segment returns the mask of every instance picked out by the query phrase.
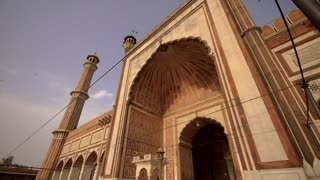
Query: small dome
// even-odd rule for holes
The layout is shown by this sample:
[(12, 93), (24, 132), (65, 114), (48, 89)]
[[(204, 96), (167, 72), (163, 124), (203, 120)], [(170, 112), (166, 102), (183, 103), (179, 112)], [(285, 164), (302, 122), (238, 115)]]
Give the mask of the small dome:
[(96, 53), (95, 53), (91, 55), (89, 55), (87, 56), (87, 60), (94, 63), (94, 64), (98, 64), (100, 61), (98, 57), (97, 58)]
[(124, 38), (123, 47), (126, 53), (127, 52), (136, 44), (136, 38), (134, 37), (135, 36), (129, 35)]

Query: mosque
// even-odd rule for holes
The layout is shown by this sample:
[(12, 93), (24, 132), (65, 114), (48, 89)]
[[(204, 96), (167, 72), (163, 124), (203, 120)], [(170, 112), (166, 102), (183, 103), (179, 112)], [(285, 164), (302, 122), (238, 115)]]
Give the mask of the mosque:
[[(85, 102), (89, 97), (88, 90), (94, 73), (97, 69), (99, 61), (98, 55), (89, 55), (84, 64), (84, 69), (77, 86), (71, 93), (70, 103), (59, 126), (53, 133), (53, 139), (36, 179), (41, 180), (135, 180), (226, 180), (297, 180), (320, 179), (320, 112), (319, 108), (320, 96), (320, 33), (299, 10), (294, 10), (286, 16), (299, 56), (296, 57), (283, 20), (279, 18), (270, 26), (257, 27), (248, 13), (241, 0), (188, 0), (177, 9), (138, 43), (132, 35), (125, 37), (123, 44), (125, 56), (114, 108), (78, 127), (77, 125)], [(308, 86), (302, 88), (303, 82), (299, 68), (300, 63)]]

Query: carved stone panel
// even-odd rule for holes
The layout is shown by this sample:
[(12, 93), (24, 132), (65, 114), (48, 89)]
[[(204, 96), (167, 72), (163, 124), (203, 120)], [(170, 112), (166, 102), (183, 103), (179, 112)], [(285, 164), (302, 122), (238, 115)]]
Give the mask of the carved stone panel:
[(131, 163), (133, 159), (133, 157), (139, 154), (155, 154), (160, 146), (160, 142), (161, 138), (160, 133), (161, 127), (161, 119), (157, 117), (153, 116), (141, 111), (134, 108), (130, 109), (128, 118), (129, 122), (129, 128), (127, 142), (127, 146), (125, 158), (124, 177), (127, 178), (135, 178), (135, 165)]

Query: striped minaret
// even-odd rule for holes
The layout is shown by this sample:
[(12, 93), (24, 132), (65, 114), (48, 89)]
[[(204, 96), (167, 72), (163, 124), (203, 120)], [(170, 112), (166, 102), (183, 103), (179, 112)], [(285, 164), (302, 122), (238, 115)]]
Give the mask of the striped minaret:
[(94, 73), (97, 69), (97, 65), (99, 62), (99, 58), (95, 55), (89, 55), (84, 65), (84, 69), (81, 77), (75, 90), (70, 93), (71, 97), (69, 105), (66, 111), (58, 128), (53, 131), (53, 139), (47, 153), (45, 158), (41, 166), (41, 168), (37, 175), (36, 180), (48, 180), (52, 177), (55, 167), (56, 169), (58, 159), (64, 145), (66, 139), (69, 133), (77, 127), (80, 117), (85, 101), (89, 98), (88, 94), (88, 90)]

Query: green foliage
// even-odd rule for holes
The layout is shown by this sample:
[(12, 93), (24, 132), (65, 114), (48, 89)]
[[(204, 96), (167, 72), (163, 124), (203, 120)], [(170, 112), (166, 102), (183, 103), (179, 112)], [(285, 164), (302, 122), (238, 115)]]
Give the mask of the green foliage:
[(15, 156), (7, 156), (9, 157), (2, 158), (2, 160), (0, 164), (9, 166), (12, 165), (14, 157)]

